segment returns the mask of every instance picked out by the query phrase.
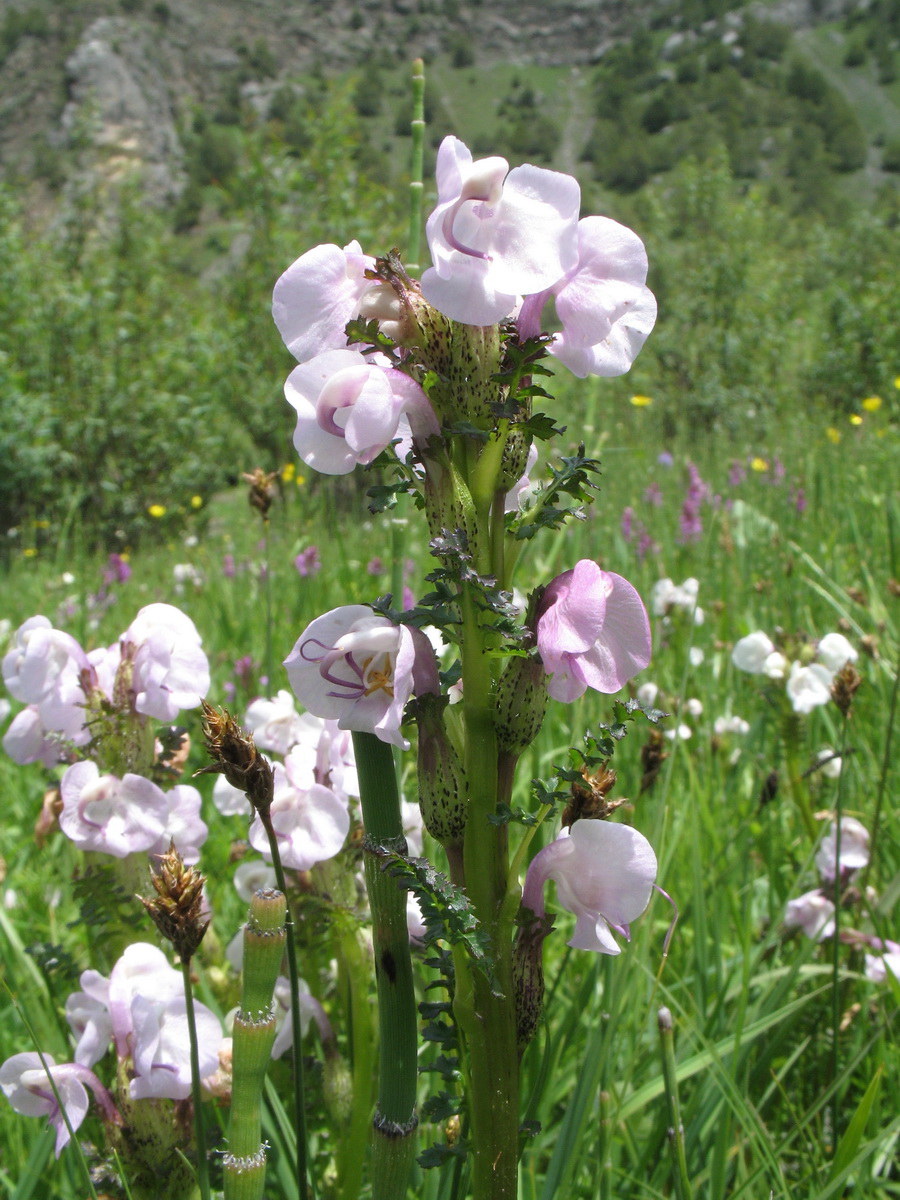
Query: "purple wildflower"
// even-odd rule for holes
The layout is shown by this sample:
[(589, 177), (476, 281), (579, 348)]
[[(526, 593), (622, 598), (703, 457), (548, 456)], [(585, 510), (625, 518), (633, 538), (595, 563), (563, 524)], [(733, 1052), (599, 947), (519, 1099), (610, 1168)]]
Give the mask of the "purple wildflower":
[(658, 455), (657, 460), (658, 465), (666, 467), (670, 467), (673, 465), (674, 461), (673, 455), (667, 451), (663, 451)]
[(223, 558), (222, 568), (223, 574), (226, 578), (233, 578), (236, 571), (234, 555), (230, 553), (226, 553)]
[(131, 577), (132, 570), (128, 562), (120, 555), (112, 552), (108, 557), (106, 566), (103, 573), (104, 584), (124, 583)]
[(318, 548), (314, 545), (310, 545), (295, 557), (294, 564), (301, 577), (307, 577), (316, 574), (321, 568), (321, 563)]
[(746, 477), (746, 471), (740, 460), (734, 459), (732, 462), (728, 479), (728, 483), (730, 487), (737, 487), (743, 482)]
[(368, 563), (366, 568), (367, 572), (370, 576), (377, 576), (383, 573), (384, 569), (384, 565), (382, 559), (378, 556), (374, 556)]
[(629, 506), (623, 510), (621, 521), (621, 531), (623, 539), (627, 542), (631, 541), (634, 535), (633, 526), (633, 508)]

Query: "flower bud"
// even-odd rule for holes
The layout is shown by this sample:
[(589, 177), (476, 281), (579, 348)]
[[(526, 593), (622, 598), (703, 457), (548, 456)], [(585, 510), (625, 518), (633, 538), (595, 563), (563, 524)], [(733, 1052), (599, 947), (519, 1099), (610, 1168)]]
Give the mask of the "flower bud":
[(553, 917), (534, 918), (533, 914), (525, 913), (517, 936), (513, 952), (513, 986), (516, 1009), (517, 1044), (520, 1057), (534, 1036), (542, 1015), (544, 996), (544, 980), (542, 958), (544, 940), (553, 927)]
[(423, 821), (428, 832), (445, 846), (461, 845), (466, 822), (467, 783), (463, 764), (445, 729), (442, 712), (447, 702), (446, 697), (427, 694), (419, 697), (416, 708), (419, 734), (418, 739), (418, 767), (419, 797)]
[(531, 656), (511, 659), (497, 687), (495, 726), (499, 751), (518, 755), (534, 740), (541, 728), (548, 698), (545, 682), (545, 673), (543, 665)]

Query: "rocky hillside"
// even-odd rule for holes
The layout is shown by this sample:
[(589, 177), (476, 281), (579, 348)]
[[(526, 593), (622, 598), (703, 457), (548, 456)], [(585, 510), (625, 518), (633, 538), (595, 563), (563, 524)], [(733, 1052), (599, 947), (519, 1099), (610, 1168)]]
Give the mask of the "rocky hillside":
[[(192, 111), (249, 102), (263, 111), (282, 80), (310, 74), (328, 74), (367, 64), (377, 67), (422, 55), (428, 58), (443, 56), (474, 69), (498, 62), (540, 66), (583, 65), (599, 60), (609, 48), (643, 22), (660, 29), (671, 26), (675, 37), (745, 6), (738, 0), (545, 0), (339, 0), (327, 5), (311, 0), (110, 0), (0, 0), (0, 172), (8, 178), (72, 185), (71, 161), (78, 161), (82, 177), (99, 175), (112, 184), (139, 169), (150, 198), (161, 202), (177, 195), (183, 186), (183, 129)], [(797, 27), (842, 14), (855, 0), (780, 0), (763, 8), (768, 15)]]

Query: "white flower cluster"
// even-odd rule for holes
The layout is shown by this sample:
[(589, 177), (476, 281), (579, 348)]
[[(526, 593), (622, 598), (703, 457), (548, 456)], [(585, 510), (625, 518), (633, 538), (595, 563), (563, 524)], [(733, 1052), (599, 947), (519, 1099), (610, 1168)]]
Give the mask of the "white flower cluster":
[(756, 631), (742, 638), (735, 644), (731, 659), (738, 669), (750, 674), (762, 675), (775, 682), (786, 681), (786, 693), (794, 712), (807, 715), (816, 707), (826, 704), (830, 699), (834, 677), (844, 666), (857, 660), (858, 654), (845, 636), (835, 632), (827, 634), (818, 642), (814, 661), (804, 662), (798, 660), (790, 661), (764, 632)]

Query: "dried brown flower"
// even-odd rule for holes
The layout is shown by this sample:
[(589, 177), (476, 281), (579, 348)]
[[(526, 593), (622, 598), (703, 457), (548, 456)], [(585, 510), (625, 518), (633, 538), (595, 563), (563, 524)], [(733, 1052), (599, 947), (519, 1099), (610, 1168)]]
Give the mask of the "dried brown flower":
[(832, 697), (841, 714), (846, 718), (849, 714), (854, 696), (862, 682), (862, 678), (855, 668), (851, 663), (847, 663), (844, 667), (834, 678), (831, 691)]
[(204, 876), (194, 868), (186, 865), (172, 842), (168, 851), (162, 856), (158, 867), (150, 877), (157, 895), (155, 899), (138, 896), (164, 938), (172, 944), (183, 963), (188, 963), (196, 951), (209, 925), (209, 920), (202, 915)]
[(207, 749), (214, 762), (197, 773), (222, 773), (232, 786), (244, 792), (254, 809), (267, 821), (274, 792), (274, 774), (272, 766), (257, 749), (252, 735), (245, 733), (232, 716), (225, 710), (218, 711), (204, 701), (202, 705), (203, 719), (203, 731)]
[(242, 473), (243, 479), (250, 485), (248, 499), (250, 506), (260, 512), (264, 520), (268, 520), (268, 513), (276, 494), (275, 481), (277, 477), (277, 472), (266, 473), (261, 468), (257, 468), (251, 473)]

